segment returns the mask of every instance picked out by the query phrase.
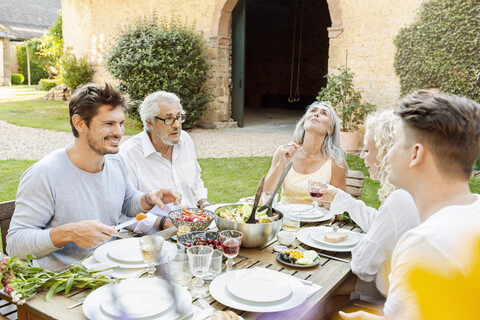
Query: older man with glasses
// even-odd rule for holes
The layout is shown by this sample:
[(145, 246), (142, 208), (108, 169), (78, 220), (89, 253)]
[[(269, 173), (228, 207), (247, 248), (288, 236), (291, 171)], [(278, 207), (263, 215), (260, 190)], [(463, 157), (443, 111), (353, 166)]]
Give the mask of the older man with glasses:
[[(207, 191), (201, 178), (201, 169), (197, 161), (193, 142), (188, 133), (182, 130), (182, 124), (185, 120), (185, 115), (179, 99), (175, 94), (162, 91), (158, 91), (147, 96), (139, 108), (140, 115), (144, 126), (144, 131), (133, 137), (120, 146), (120, 153), (125, 161), (128, 168), (130, 181), (139, 190), (150, 190), (154, 186), (176, 190), (182, 194), (182, 206), (191, 207), (197, 206), (202, 208), (210, 204), (207, 199)], [(135, 228), (135, 232), (148, 233), (170, 227), (171, 223), (166, 216), (169, 211), (176, 209), (175, 205), (166, 205), (162, 211), (157, 206), (148, 214), (148, 218), (139, 222)]]

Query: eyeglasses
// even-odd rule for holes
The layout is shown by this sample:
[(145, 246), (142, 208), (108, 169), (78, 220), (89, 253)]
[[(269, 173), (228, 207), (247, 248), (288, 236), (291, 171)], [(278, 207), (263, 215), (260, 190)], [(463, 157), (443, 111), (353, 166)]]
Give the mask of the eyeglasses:
[(185, 121), (186, 117), (184, 114), (181, 114), (176, 117), (168, 117), (164, 119), (159, 117), (155, 116), (156, 119), (162, 120), (165, 124), (165, 125), (169, 126), (173, 125), (176, 119), (180, 124), (183, 123)]

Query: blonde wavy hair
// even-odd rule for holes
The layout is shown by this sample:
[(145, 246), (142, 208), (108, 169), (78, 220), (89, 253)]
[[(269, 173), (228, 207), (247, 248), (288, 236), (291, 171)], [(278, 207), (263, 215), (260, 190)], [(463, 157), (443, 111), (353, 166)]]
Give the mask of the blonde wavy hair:
[(379, 200), (383, 203), (388, 196), (394, 191), (396, 190), (396, 187), (388, 181), (388, 177), (391, 170), (391, 166), (386, 155), (393, 145), (394, 141), (394, 131), (396, 126), (399, 122), (399, 117), (395, 115), (393, 110), (388, 110), (386, 111), (376, 113), (369, 116), (366, 121), (366, 131), (365, 135), (370, 137), (373, 139), (375, 146), (378, 151), (377, 155), (377, 159), (379, 162), (379, 178), (381, 186), (379, 190), (378, 189)]

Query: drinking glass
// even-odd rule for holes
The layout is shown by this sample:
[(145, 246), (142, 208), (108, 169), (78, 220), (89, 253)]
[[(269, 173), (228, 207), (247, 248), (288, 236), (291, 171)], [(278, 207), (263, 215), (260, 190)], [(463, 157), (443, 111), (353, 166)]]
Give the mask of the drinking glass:
[(318, 202), (323, 195), (320, 191), (325, 188), (327, 188), (327, 184), (324, 182), (320, 180), (308, 180), (308, 187), (310, 196), (312, 199), (312, 207), (311, 212), (313, 213), (317, 211), (318, 206)]
[(222, 261), (223, 255), (221, 251), (219, 250), (214, 250), (208, 271), (207, 276), (203, 278), (206, 280), (212, 280), (221, 273), (222, 267)]
[(163, 245), (165, 240), (162, 236), (156, 235), (147, 235), (149, 236), (144, 236), (139, 239), (142, 255), (144, 261), (148, 266), (148, 277), (153, 278), (155, 270), (155, 265), (160, 261), (160, 257)]
[(169, 263), (169, 275), (171, 280), (179, 285), (184, 287), (188, 287), (191, 281), (191, 275), (189, 267), (189, 262), (187, 253), (179, 252)]
[(187, 252), (190, 270), (195, 277), (191, 293), (193, 298), (201, 298), (207, 296), (207, 289), (202, 287), (203, 283), (204, 283), (203, 278), (207, 275), (212, 256), (214, 249), (210, 247), (206, 246), (194, 246), (187, 249)]
[(234, 263), (233, 258), (237, 256), (239, 252), (242, 239), (243, 239), (243, 233), (239, 231), (233, 230), (225, 230), (220, 232), (220, 240), (222, 248), (223, 253), (227, 258), (226, 266), (227, 266), (226, 272), (231, 271)]
[(284, 216), (282, 225), (282, 229), (286, 231), (297, 232), (300, 228), (300, 222), (301, 212), (297, 210), (291, 206), (285, 208), (284, 212)]

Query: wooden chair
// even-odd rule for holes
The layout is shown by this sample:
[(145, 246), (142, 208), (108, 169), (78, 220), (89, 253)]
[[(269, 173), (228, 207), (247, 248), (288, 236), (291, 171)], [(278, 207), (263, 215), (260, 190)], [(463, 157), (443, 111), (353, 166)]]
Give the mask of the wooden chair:
[(346, 179), (346, 192), (356, 199), (361, 199), (365, 177), (363, 173), (359, 171), (348, 170), (347, 172)]
[[(6, 238), (8, 231), (11, 219), (13, 215), (15, 208), (15, 201), (9, 201), (5, 202), (0, 202), (0, 227), (2, 242), (2, 252), (6, 255)], [(11, 302), (13, 301), (1, 300), (0, 298), (0, 319), (8, 319), (12, 320), (17, 319), (17, 309), (16, 305)]]

